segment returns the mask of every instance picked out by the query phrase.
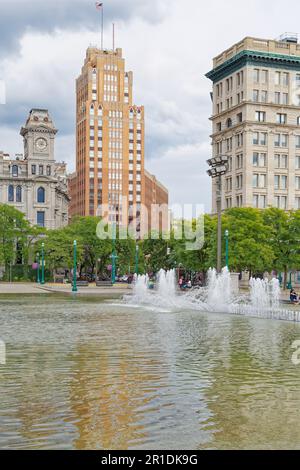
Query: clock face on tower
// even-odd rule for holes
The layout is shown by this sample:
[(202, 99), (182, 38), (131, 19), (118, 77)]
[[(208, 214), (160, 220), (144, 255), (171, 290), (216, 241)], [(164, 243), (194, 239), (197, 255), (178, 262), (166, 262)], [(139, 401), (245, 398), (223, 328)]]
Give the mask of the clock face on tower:
[(48, 145), (47, 140), (44, 138), (38, 138), (35, 142), (35, 146), (38, 151), (45, 151), (47, 149)]

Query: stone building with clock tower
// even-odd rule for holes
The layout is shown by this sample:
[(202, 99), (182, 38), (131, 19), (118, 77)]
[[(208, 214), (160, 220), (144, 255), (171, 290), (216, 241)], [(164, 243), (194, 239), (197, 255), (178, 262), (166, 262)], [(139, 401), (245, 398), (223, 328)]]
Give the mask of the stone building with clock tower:
[(66, 163), (56, 163), (54, 155), (54, 144), (57, 131), (47, 109), (32, 109), (29, 114), (26, 123), (21, 129), (20, 133), (24, 141), (24, 155), (17, 155), (13, 157), (0, 151), (0, 203), (11, 205), (25, 214), (29, 222), (33, 225), (38, 225), (50, 229), (56, 229), (67, 225), (69, 220), (68, 209), (70, 200), (68, 193)]

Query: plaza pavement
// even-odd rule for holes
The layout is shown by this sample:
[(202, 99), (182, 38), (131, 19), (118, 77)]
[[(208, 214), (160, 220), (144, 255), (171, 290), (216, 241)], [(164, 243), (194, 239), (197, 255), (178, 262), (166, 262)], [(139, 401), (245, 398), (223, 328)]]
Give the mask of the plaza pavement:
[[(132, 285), (124, 284), (115, 284), (114, 286), (102, 287), (98, 287), (94, 284), (91, 284), (87, 287), (78, 287), (78, 291), (76, 294), (72, 293), (72, 286), (69, 284), (60, 284), (48, 283), (43, 286), (36, 283), (6, 283), (0, 282), (0, 295), (32, 295), (36, 294), (40, 295), (47, 294), (75, 295), (83, 297), (104, 297), (102, 298), (120, 297), (126, 294), (130, 294), (132, 290)], [(281, 301), (289, 301), (289, 291), (282, 291), (281, 296)]]
[(29, 295), (36, 294), (40, 295), (47, 294), (52, 294), (75, 295), (87, 297), (94, 297), (98, 296), (107, 297), (118, 297), (131, 292), (131, 286), (127, 284), (117, 284), (114, 286), (102, 287), (98, 287), (94, 284), (92, 284), (87, 287), (78, 287), (78, 291), (76, 294), (72, 293), (72, 285), (55, 284), (49, 283), (42, 286), (35, 283), (0, 283), (0, 295)]

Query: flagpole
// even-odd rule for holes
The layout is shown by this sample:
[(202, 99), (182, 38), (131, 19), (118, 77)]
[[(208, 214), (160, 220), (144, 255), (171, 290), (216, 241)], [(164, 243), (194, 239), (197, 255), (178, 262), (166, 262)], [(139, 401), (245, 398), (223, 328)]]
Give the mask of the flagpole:
[(103, 50), (103, 37), (104, 21), (104, 6), (102, 3), (101, 14), (101, 50)]

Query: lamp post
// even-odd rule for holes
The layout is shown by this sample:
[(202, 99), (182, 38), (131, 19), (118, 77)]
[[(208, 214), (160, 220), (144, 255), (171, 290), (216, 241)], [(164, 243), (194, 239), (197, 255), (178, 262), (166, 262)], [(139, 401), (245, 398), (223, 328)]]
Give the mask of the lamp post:
[(135, 274), (138, 275), (139, 273), (139, 246), (140, 245), (136, 244), (135, 255)]
[(112, 284), (115, 284), (116, 278), (116, 261), (117, 257), (116, 252), (116, 226), (114, 223), (112, 228), (113, 230), (112, 236), (113, 238), (113, 248), (111, 257), (112, 259), (112, 274), (111, 278)]
[(45, 260), (44, 249), (45, 245), (43, 241), (42, 246), (42, 262), (41, 279), (41, 285), (44, 285), (45, 283)]
[(77, 242), (78, 241), (74, 240), (73, 245), (73, 277), (72, 292), (74, 292), (74, 293), (78, 291), (77, 286)]
[(210, 168), (207, 172), (212, 179), (216, 179), (217, 183), (216, 200), (218, 221), (217, 240), (217, 270), (220, 274), (222, 267), (222, 176), (226, 174), (228, 170), (228, 156), (224, 155), (220, 155), (208, 160), (207, 162)]
[(227, 229), (225, 232), (226, 254), (226, 266), (229, 271), (229, 232)]
[(40, 253), (38, 252), (36, 256), (37, 262), (37, 283), (40, 284)]

